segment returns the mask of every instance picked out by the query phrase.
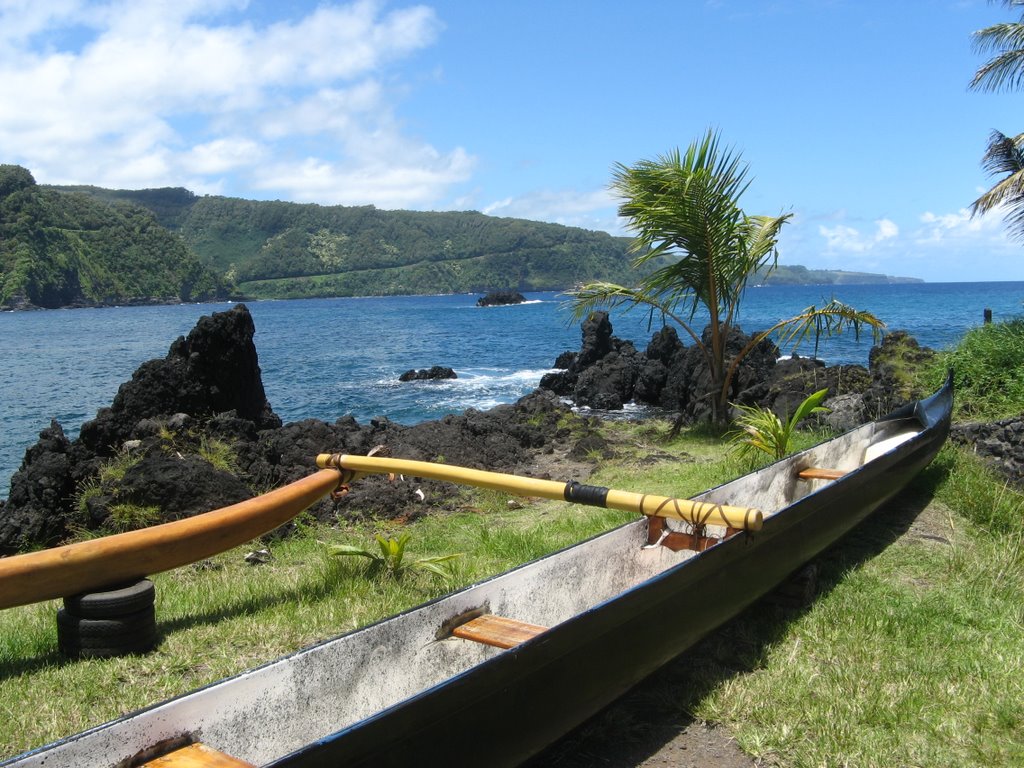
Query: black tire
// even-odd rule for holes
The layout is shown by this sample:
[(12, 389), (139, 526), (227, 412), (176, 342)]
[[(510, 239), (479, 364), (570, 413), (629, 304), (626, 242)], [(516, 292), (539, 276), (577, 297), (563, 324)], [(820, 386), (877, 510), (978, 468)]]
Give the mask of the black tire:
[(157, 643), (156, 636), (149, 638), (143, 638), (133, 642), (114, 645), (89, 645), (63, 641), (59, 643), (59, 649), (61, 653), (71, 658), (106, 658), (147, 653), (154, 649)]
[(86, 619), (75, 616), (63, 609), (57, 611), (58, 644), (61, 651), (70, 657), (109, 657), (149, 651), (156, 645), (157, 637), (154, 607), (150, 607), (138, 612), (115, 618), (103, 619)]
[(153, 583), (147, 579), (142, 579), (135, 582), (113, 586), (102, 591), (87, 592), (63, 598), (66, 611), (79, 618), (92, 619), (105, 619), (130, 615), (154, 605), (155, 589)]

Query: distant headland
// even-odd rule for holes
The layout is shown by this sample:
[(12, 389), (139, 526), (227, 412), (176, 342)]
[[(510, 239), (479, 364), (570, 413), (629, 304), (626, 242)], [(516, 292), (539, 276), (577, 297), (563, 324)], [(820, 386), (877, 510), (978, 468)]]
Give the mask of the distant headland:
[(770, 275), (756, 274), (749, 280), (748, 285), (841, 285), (864, 284), (897, 284), (920, 283), (926, 282), (920, 278), (893, 276), (873, 273), (840, 270), (812, 269), (798, 265), (780, 265)]

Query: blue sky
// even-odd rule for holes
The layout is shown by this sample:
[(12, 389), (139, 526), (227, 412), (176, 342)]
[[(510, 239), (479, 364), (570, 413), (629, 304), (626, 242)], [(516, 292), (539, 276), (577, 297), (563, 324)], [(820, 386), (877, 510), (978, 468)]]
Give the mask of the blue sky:
[(0, 162), (25, 165), (41, 183), (85, 183), (122, 188), (184, 186), (199, 193), (308, 202), (433, 210), (473, 210), (626, 233), (607, 188), (611, 167), (684, 147), (712, 127), (748, 161), (754, 181), (742, 202), (748, 213), (795, 215), (780, 240), (781, 263), (909, 275), (937, 281), (1024, 280), (1024, 246), (1008, 239), (999, 215), (971, 220), (966, 209), (989, 182), (979, 164), (989, 132), (1024, 133), (1024, 93), (969, 93), (967, 83), (984, 58), (971, 49), (970, 32), (1014, 17), (1002, 4), (976, 0), (691, 0), (576, 1), (296, 2), (217, 0), (94, 2), (79, 0), (0, 0)]

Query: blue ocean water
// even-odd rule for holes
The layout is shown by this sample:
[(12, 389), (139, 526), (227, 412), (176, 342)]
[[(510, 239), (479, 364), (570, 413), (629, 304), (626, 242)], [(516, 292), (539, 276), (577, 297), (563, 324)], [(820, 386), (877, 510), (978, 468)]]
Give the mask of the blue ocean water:
[[(579, 349), (580, 333), (557, 293), (528, 294), (529, 303), (506, 307), (478, 308), (472, 295), (249, 302), (256, 326), (256, 343), (268, 399), (285, 422), (310, 417), (331, 421), (350, 413), (361, 421), (381, 415), (405, 424), (512, 401), (532, 390), (560, 352)], [(231, 306), (229, 304), (62, 310), (0, 314), (0, 496), (5, 496), (10, 477), (41, 430), (55, 417), (71, 437), (102, 407), (110, 404), (118, 388), (144, 360), (164, 356), (175, 337), (188, 333), (199, 317)], [(892, 329), (907, 329), (925, 345), (941, 348), (953, 343), (965, 330), (981, 323), (983, 308), (991, 308), (997, 321), (1022, 314), (1024, 282), (938, 283), (876, 286), (772, 286), (747, 290), (739, 320), (745, 329), (762, 329), (813, 304), (820, 305), (833, 297), (876, 314)], [(823, 341), (818, 355), (829, 362), (866, 362), (871, 342), (869, 335), (858, 343), (849, 334)], [(645, 313), (613, 314), (614, 333), (644, 348), (651, 334)], [(405, 369), (445, 365), (455, 369), (459, 378), (451, 381), (398, 383), (397, 378)], [(813, 348), (807, 342), (800, 350), (808, 355)], [(704, 318), (696, 317), (695, 325), (703, 328)]]

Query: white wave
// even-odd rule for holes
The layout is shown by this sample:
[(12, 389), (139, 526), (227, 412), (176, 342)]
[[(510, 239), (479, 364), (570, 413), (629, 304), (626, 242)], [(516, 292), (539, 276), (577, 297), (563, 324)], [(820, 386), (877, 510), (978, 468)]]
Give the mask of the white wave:
[[(544, 300), (538, 299), (529, 299), (524, 301), (510, 304), (498, 304), (485, 307), (488, 309), (492, 309), (511, 308), (526, 305), (548, 303)], [(478, 304), (473, 306), (479, 306)]]
[(613, 421), (625, 421), (642, 420), (652, 416), (666, 413), (664, 409), (651, 405), (637, 403), (633, 401), (624, 404), (622, 409), (614, 410), (598, 409), (585, 406), (574, 406), (571, 401), (562, 399), (566, 404), (570, 405), (572, 411), (579, 414), (596, 416)]
[(462, 386), (473, 388), (490, 387), (490, 386), (525, 385), (539, 383), (542, 376), (553, 371), (555, 369), (526, 369), (510, 371), (503, 369), (491, 369), (482, 368), (463, 371), (456, 371), (458, 378), (445, 381), (457, 387), (461, 381)]

